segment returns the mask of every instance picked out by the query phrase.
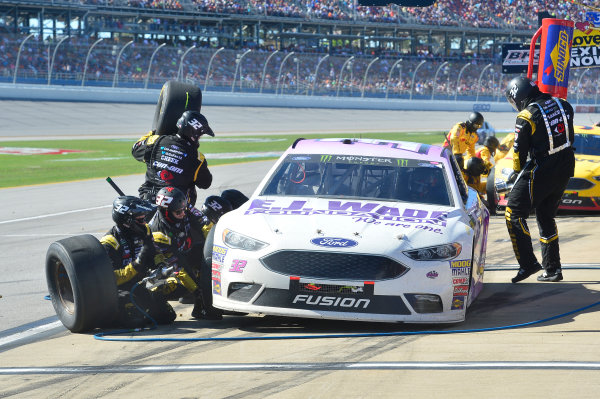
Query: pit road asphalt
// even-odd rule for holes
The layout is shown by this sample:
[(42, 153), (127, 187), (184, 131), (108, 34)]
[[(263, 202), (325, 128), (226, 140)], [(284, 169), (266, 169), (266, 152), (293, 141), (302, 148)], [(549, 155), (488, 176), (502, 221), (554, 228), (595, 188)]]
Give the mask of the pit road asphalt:
[[(43, 299), (47, 292), (43, 268), (45, 253), (51, 241), (86, 232), (100, 237), (110, 226), (110, 207), (114, 194), (103, 178), (78, 182), (0, 189), (0, 294), (0, 397), (39, 398), (187, 397), (212, 398), (426, 398), (510, 397), (597, 398), (600, 386), (599, 306), (541, 324), (515, 329), (472, 333), (281, 341), (211, 342), (106, 342), (95, 340), (91, 334), (71, 334), (58, 323), (50, 302)], [(168, 337), (207, 337), (317, 334), (475, 329), (520, 324), (565, 313), (600, 301), (597, 238), (600, 231), (600, 217), (584, 215), (562, 215), (557, 219), (565, 279), (559, 283), (538, 283), (533, 277), (519, 284), (510, 284), (515, 262), (502, 216), (491, 218), (484, 290), (468, 313), (466, 322), (454, 326), (374, 325), (274, 318), (228, 316), (221, 322), (196, 321), (190, 318), (191, 306), (175, 304), (179, 319), (174, 326), (152, 331), (150, 335)], [(263, 109), (207, 107), (204, 111), (217, 134), (444, 130), (466, 117), (465, 113), (401, 113), (397, 111), (355, 111)], [(137, 138), (150, 128), (155, 107), (131, 105), (6, 102), (0, 106), (0, 138), (113, 137)], [(272, 161), (213, 167), (216, 184), (206, 195), (234, 186), (249, 195), (271, 165)], [(126, 193), (134, 193), (143, 179), (142, 175), (113, 177)], [(499, 129), (511, 129), (514, 113), (484, 114)], [(535, 249), (539, 255), (538, 233), (533, 217), (529, 221)], [(575, 120), (582, 124), (598, 120), (586, 113)]]

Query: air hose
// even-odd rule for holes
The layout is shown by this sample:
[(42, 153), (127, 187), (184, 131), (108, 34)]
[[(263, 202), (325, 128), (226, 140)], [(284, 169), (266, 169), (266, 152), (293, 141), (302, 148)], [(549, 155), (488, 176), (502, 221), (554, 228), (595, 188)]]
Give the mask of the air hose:
[(565, 317), (582, 312), (595, 306), (600, 305), (600, 301), (588, 305), (568, 312), (546, 318), (523, 323), (501, 326), (482, 328), (454, 330), (401, 331), (395, 332), (367, 333), (327, 334), (305, 335), (254, 336), (234, 337), (210, 337), (188, 338), (146, 337), (114, 337), (118, 335), (125, 333), (139, 332), (155, 328), (156, 324), (150, 328), (142, 328), (99, 333), (95, 334), (94, 338), (98, 340), (109, 341), (124, 341), (145, 342), (160, 341), (191, 342), (226, 341), (250, 341), (275, 340), (327, 339), (348, 338), (382, 337), (389, 336), (441, 335), (444, 334), (458, 334), (496, 331), (520, 328), (540, 324)]

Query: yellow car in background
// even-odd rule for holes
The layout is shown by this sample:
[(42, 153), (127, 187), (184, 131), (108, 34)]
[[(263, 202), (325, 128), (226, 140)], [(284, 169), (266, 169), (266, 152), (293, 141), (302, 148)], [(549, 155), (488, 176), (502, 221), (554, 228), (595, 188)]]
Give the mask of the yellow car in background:
[[(558, 209), (585, 211), (600, 211), (600, 126), (584, 126), (576, 125), (574, 145), (576, 162), (574, 175), (569, 182)], [(505, 157), (496, 162), (494, 175), (496, 204), (501, 207), (506, 206), (510, 188), (506, 182), (513, 169), (513, 152), (512, 147)]]

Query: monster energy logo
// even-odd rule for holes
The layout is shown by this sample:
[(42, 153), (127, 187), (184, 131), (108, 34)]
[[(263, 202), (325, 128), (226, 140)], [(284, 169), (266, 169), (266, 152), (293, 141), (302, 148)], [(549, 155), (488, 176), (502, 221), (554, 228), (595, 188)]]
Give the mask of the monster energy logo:
[(332, 160), (332, 155), (321, 155), (321, 157), (320, 161), (323, 162), (328, 162)]
[(398, 166), (403, 167), (409, 166), (408, 165), (408, 160), (404, 159), (397, 159), (398, 164)]

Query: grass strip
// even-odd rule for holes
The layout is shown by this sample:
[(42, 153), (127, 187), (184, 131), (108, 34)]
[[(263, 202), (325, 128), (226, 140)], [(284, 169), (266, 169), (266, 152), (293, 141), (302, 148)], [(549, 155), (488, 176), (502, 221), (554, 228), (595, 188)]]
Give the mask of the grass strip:
[[(135, 160), (131, 155), (131, 148), (136, 140), (124, 139), (76, 139), (78, 140), (0, 141), (0, 188), (49, 183), (134, 174), (143, 174), (146, 169), (144, 164)], [(264, 136), (248, 136), (213, 138), (202, 137), (200, 151), (207, 155), (209, 166), (277, 158), (277, 156), (260, 157), (260, 153), (284, 152), (299, 136), (295, 135), (266, 135)], [(345, 137), (411, 141), (429, 144), (441, 144), (443, 140), (443, 132), (419, 132), (403, 133), (370, 133), (345, 135), (341, 134), (319, 134), (301, 135), (306, 138)], [(57, 149), (83, 151), (59, 154), (29, 155), (3, 154), (2, 150), (7, 148), (14, 149)], [(248, 153), (248, 156), (240, 158), (238, 153)], [(223, 158), (217, 154), (227, 154)]]

